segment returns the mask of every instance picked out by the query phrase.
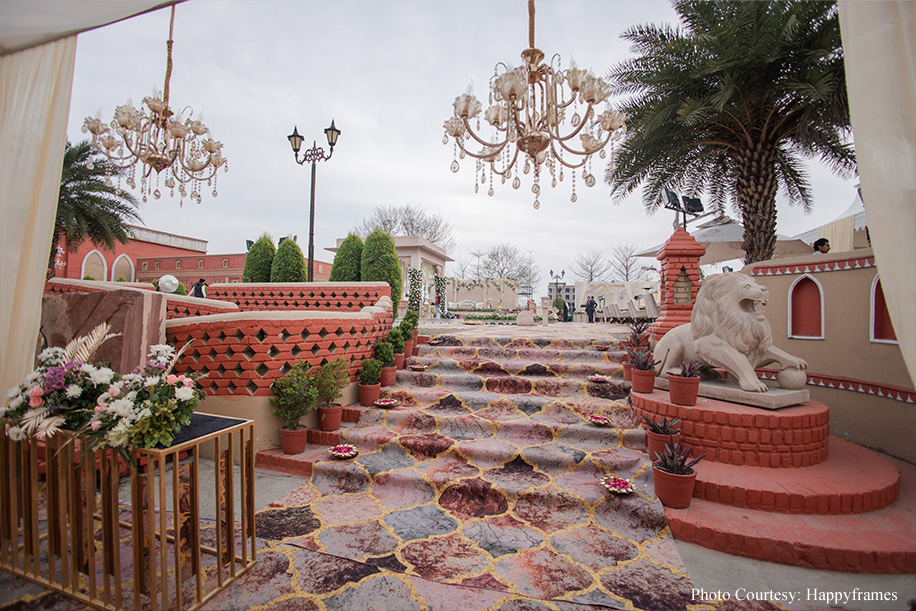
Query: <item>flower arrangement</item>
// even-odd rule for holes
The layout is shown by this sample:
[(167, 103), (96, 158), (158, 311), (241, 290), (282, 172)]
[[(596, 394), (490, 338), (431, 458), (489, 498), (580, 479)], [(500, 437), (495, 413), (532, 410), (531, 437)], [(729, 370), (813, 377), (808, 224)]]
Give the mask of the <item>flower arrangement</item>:
[(420, 303), (420, 296), (422, 277), (422, 270), (415, 268), (410, 268), (408, 271), (408, 310), (415, 311), (419, 311)]
[(657, 468), (668, 473), (679, 475), (691, 475), (694, 471), (692, 467), (698, 463), (705, 457), (705, 452), (692, 460), (689, 460), (692, 450), (684, 445), (682, 441), (675, 441), (673, 435), (665, 446), (664, 452), (658, 454), (658, 459), (652, 463)]
[(358, 451), (356, 447), (350, 444), (340, 444), (328, 449), (331, 456), (339, 460), (352, 458), (358, 455)]
[(592, 415), (587, 418), (591, 424), (602, 427), (610, 424), (610, 419), (606, 417), (596, 415)]
[(609, 349), (609, 345), (607, 344), (602, 343), (600, 344), (596, 344), (595, 346), (596, 350), (603, 352), (608, 351)]
[(132, 449), (170, 445), (177, 432), (190, 423), (190, 418), (202, 395), (195, 381), (203, 376), (173, 374), (172, 370), (189, 343), (177, 352), (169, 345), (152, 345), (145, 365), (128, 374), (121, 375), (106, 367), (89, 363), (102, 343), (117, 335), (109, 333), (110, 327), (104, 322), (87, 335), (74, 340), (65, 348), (48, 348), (39, 355), (37, 368), (25, 377), (23, 383), (8, 392), (9, 407), (0, 407), (0, 416), (10, 423), (7, 433), (12, 440), (22, 440), (32, 437), (41, 440), (52, 436), (61, 430), (73, 431), (87, 450), (116, 449), (128, 459)]
[(616, 494), (628, 494), (634, 492), (634, 488), (629, 481), (615, 476), (607, 476), (601, 478), (602, 485), (610, 492)]
[(588, 380), (592, 382), (601, 383), (608, 382), (611, 380), (608, 376), (597, 374), (592, 375), (588, 376)]
[(411, 370), (419, 372), (425, 371), (430, 367), (415, 358), (411, 357), (408, 361), (408, 366)]
[(398, 400), (391, 398), (380, 398), (374, 402), (374, 406), (381, 408), (392, 408), (398, 406)]

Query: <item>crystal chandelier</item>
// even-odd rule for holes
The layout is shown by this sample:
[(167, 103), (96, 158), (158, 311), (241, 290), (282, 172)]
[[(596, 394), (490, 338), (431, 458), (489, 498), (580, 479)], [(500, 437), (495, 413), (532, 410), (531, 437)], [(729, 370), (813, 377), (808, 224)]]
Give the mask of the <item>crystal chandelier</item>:
[[(193, 120), (193, 110), (188, 106), (176, 115), (169, 107), (169, 86), (172, 67), (172, 51), (175, 4), (171, 8), (164, 93), (160, 96), (157, 91), (142, 100), (149, 112), (134, 107), (130, 101), (116, 108), (113, 120), (106, 126), (99, 117), (87, 117), (82, 127), (83, 133), (91, 133), (93, 148), (105, 156), (115, 168), (128, 170), (125, 182), (132, 189), (136, 188), (137, 165), (140, 165), (140, 189), (143, 203), (147, 202), (147, 195), (160, 199), (160, 175), (165, 171), (163, 183), (173, 198), (177, 187), (182, 203), (186, 196), (200, 204), (204, 181), (212, 190), (212, 196), (217, 197), (217, 170), (221, 167), (228, 171), (227, 159), (221, 155), (222, 144), (210, 137), (209, 128), (200, 120)], [(106, 179), (107, 186), (112, 186), (110, 170)], [(118, 174), (118, 193), (121, 178)]]
[[(579, 70), (572, 61), (568, 70), (560, 70), (560, 55), (554, 55), (550, 64), (541, 63), (545, 54), (534, 46), (534, 0), (529, 0), (529, 48), (522, 52), (523, 65), (516, 68), (501, 62), (497, 64), (489, 84), (489, 106), (484, 113), (484, 119), (493, 129), (492, 139), (480, 135), (480, 115), (483, 106), (470, 89), (455, 99), (453, 116), (444, 122), (443, 144), (448, 144), (449, 137), (454, 139), (454, 158), (450, 168), (454, 173), (459, 170), (458, 159), (469, 155), (476, 159), (475, 190), (489, 181), (488, 195), (493, 196), (493, 175), (498, 175), (502, 184), (511, 179), (513, 188), (517, 189), (522, 185), (518, 170), (523, 161), (523, 174), (533, 173), (534, 209), (539, 208), (541, 168), (545, 166), (550, 175), (552, 187), (564, 179), (564, 168), (570, 171), (572, 187), (571, 201), (576, 202), (576, 175), (581, 168), (581, 178), (589, 188), (597, 182), (591, 171), (591, 155), (597, 152), (602, 159), (606, 158), (605, 146), (612, 140), (618, 140), (625, 130), (625, 116), (609, 107), (599, 114), (595, 109), (610, 97), (610, 86), (589, 71)], [(467, 149), (466, 143), (482, 147), (476, 152)], [(476, 118), (476, 130), (470, 121)]]

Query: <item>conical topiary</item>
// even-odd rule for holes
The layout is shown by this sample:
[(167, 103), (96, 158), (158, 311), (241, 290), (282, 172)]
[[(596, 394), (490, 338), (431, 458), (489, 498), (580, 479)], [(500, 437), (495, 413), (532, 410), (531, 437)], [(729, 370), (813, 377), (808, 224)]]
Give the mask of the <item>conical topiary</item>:
[(332, 265), (329, 280), (333, 282), (348, 282), (361, 280), (361, 259), (363, 247), (363, 241), (357, 234), (350, 234), (342, 243), (335, 255)]
[(273, 259), (270, 277), (270, 282), (276, 283), (295, 282), (307, 282), (307, 276), (306, 262), (300, 249), (296, 243), (291, 239), (286, 239), (281, 242)]
[(391, 287), (391, 298), (396, 311), (399, 306), (401, 297), (402, 285), (401, 267), (392, 237), (388, 234), (380, 230), (375, 230), (367, 236), (362, 250), (361, 261), (361, 281), (386, 281)]
[(265, 283), (271, 281), (271, 269), (276, 249), (269, 235), (266, 234), (261, 236), (249, 250), (247, 254), (243, 271), (242, 282), (256, 282)]

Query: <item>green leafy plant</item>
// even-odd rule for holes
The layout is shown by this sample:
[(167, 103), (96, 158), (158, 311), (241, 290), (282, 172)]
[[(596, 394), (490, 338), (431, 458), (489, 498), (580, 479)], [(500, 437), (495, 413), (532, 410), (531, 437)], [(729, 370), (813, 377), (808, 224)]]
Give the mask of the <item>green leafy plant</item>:
[(349, 384), (348, 361), (341, 357), (333, 361), (329, 361), (313, 369), (312, 373), (318, 401), (321, 406), (330, 407), (332, 402), (341, 397), (343, 389)]
[(184, 284), (184, 283), (179, 281), (178, 286), (174, 292), (172, 293), (175, 295), (180, 295), (187, 296), (187, 289)]
[(362, 281), (385, 281), (391, 286), (391, 298), (396, 311), (399, 307), (401, 296), (402, 279), (401, 268), (393, 240), (390, 235), (380, 230), (375, 230), (368, 235), (364, 243), (361, 255), (361, 261), (360, 272)]
[(640, 413), (641, 418), (646, 421), (648, 430), (656, 434), (669, 435), (677, 435), (681, 430), (675, 426), (681, 419), (679, 417), (674, 419), (669, 422), (666, 417), (663, 417), (660, 422), (652, 419)]
[(306, 361), (300, 361), (290, 368), (286, 374), (271, 384), (271, 388), (276, 396), (269, 398), (269, 403), (274, 407), (273, 414), (285, 420), (287, 430), (298, 430), (302, 428), (299, 423), (302, 417), (314, 410), (316, 406), (317, 395), (315, 379), (311, 374), (311, 368)]
[(389, 333), (386, 342), (391, 345), (395, 354), (403, 353), (404, 349), (404, 339), (400, 330), (394, 327)]
[(272, 240), (269, 235), (263, 234), (255, 243), (247, 253), (243, 270), (242, 282), (263, 283), (270, 282), (272, 265), (276, 250)]
[(680, 365), (680, 372), (678, 375), (681, 377), (690, 378), (694, 378), (699, 377), (700, 366), (701, 366), (699, 362), (693, 361), (695, 362), (682, 362)]
[(386, 341), (381, 341), (376, 343), (374, 348), (375, 352), (375, 358), (380, 362), (382, 367), (389, 367), (393, 366), (395, 362), (393, 346)]
[(92, 276), (90, 275), (86, 275), (81, 279), (86, 280), (94, 281), (96, 279)]
[(653, 353), (646, 349), (637, 349), (630, 352), (630, 364), (633, 370), (652, 371), (661, 361), (653, 361)]
[(705, 453), (691, 460), (690, 457), (692, 450), (684, 445), (682, 441), (676, 441), (672, 435), (670, 441), (666, 443), (664, 452), (658, 454), (658, 459), (652, 463), (661, 470), (676, 475), (689, 475), (694, 472), (693, 467), (705, 457)]
[(307, 274), (306, 262), (301, 250), (295, 242), (291, 239), (285, 239), (280, 244), (272, 261), (270, 273), (270, 282), (276, 283), (297, 282), (304, 282), (308, 281)]
[(379, 383), (382, 367), (381, 362), (375, 358), (370, 358), (363, 361), (360, 371), (358, 375), (359, 384), (364, 385), (374, 385)]
[(329, 278), (329, 281), (336, 282), (340, 282), (361, 281), (361, 270), (360, 272), (362, 250), (364, 245), (362, 240), (358, 235), (350, 233), (343, 241), (337, 251), (334, 258)]

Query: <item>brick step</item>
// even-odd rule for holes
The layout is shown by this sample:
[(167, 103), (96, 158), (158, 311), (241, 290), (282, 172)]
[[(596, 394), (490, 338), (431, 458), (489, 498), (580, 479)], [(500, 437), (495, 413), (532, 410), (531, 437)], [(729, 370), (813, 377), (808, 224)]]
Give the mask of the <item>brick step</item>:
[(866, 513), (886, 508), (898, 500), (900, 476), (896, 468), (879, 453), (832, 436), (829, 441), (829, 456), (827, 461), (810, 467), (780, 469), (776, 472), (772, 468), (740, 466), (714, 462), (701, 462), (697, 468), (698, 476), (694, 496), (701, 499), (731, 506), (783, 513), (828, 515)]
[(478, 375), (463, 373), (438, 373), (434, 371), (418, 372), (402, 370), (397, 373), (397, 385), (415, 388), (439, 387), (455, 391), (485, 391), (497, 394), (535, 394), (548, 397), (564, 397), (587, 396), (608, 399), (619, 399), (629, 395), (630, 383), (622, 381), (622, 375), (608, 382), (591, 382), (586, 379), (555, 377), (512, 375)]
[[(916, 466), (884, 456), (901, 475), (899, 500), (888, 508), (868, 513), (848, 515), (807, 515), (775, 513), (715, 503), (694, 497), (688, 509), (665, 509), (665, 514), (675, 538), (725, 553), (801, 567), (856, 573), (916, 574), (916, 530), (912, 527), (916, 521)], [(783, 471), (768, 471), (777, 478)]]
[(492, 360), (499, 362), (522, 360), (545, 363), (550, 362), (607, 362), (622, 363), (626, 357), (626, 352), (616, 347), (610, 349), (606, 351), (599, 351), (593, 347), (585, 349), (569, 349), (561, 350), (557, 349), (488, 347), (468, 346), (434, 346), (427, 345), (419, 347), (418, 356), (453, 358), (457, 360), (470, 359)]
[(597, 360), (588, 362), (567, 361), (536, 361), (519, 359), (499, 361), (482, 358), (464, 358), (460, 359), (443, 356), (421, 356), (413, 358), (428, 367), (426, 373), (464, 373), (480, 375), (516, 375), (554, 377), (586, 378), (590, 375), (597, 374), (616, 377), (622, 380), (623, 374), (623, 363)]
[(437, 336), (429, 340), (431, 346), (442, 347), (448, 346), (459, 347), (526, 349), (551, 350), (595, 350), (594, 346), (598, 344), (605, 344), (611, 346), (619, 346), (621, 341), (610, 337), (599, 337), (584, 339), (557, 339), (543, 338), (471, 336), (446, 335)]

